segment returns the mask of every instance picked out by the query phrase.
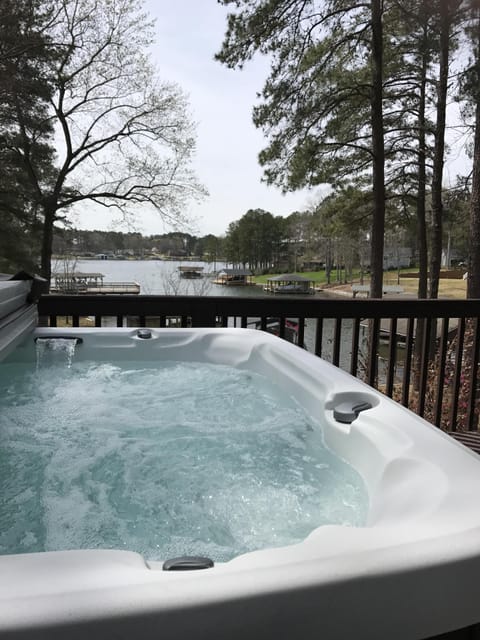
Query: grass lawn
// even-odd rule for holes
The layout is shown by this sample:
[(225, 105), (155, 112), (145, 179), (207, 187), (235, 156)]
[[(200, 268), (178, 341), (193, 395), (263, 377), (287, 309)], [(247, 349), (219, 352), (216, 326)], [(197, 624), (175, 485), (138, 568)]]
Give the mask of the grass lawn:
[[(317, 284), (326, 284), (327, 281), (325, 271), (321, 270), (322, 271), (300, 272), (296, 272), (301, 276), (312, 281)], [(266, 274), (268, 275), (255, 276), (253, 281), (257, 284), (266, 284), (268, 279), (281, 274)], [(336, 271), (332, 271), (331, 276), (331, 283), (334, 284), (336, 283)], [(359, 278), (359, 273), (354, 270), (353, 276), (354, 280)], [(344, 274), (343, 270), (341, 274), (343, 279)]]
[[(392, 271), (384, 272), (384, 276), (383, 281), (385, 285), (395, 285), (399, 284), (403, 289), (405, 293), (416, 295), (418, 290), (418, 278), (410, 277), (402, 277), (402, 273), (414, 273), (415, 269), (405, 269), (400, 271), (400, 277), (398, 280), (398, 275), (396, 271)], [(439, 285), (439, 297), (462, 299), (466, 299), (467, 281), (462, 279), (440, 278)]]
[[(454, 279), (440, 278), (439, 285), (439, 297), (462, 299), (466, 299), (467, 281), (462, 279)], [(400, 285), (406, 293), (416, 294), (418, 290), (418, 278), (402, 278), (400, 274)], [(397, 275), (392, 272), (384, 275), (384, 284), (397, 284)]]
[[(467, 283), (466, 280), (441, 278), (439, 286), (439, 296), (448, 298), (465, 299)], [(400, 271), (399, 285), (403, 288), (404, 292), (409, 294), (416, 295), (418, 288), (418, 279), (411, 277), (408, 278), (402, 277), (402, 273), (411, 273), (415, 270), (411, 268), (407, 268)], [(310, 272), (300, 272), (297, 274), (312, 281), (318, 285), (324, 285), (327, 283), (325, 270)], [(386, 271), (384, 274), (384, 284), (389, 285), (394, 285), (398, 284), (398, 276), (397, 271)], [(258, 284), (266, 284), (267, 280), (277, 274), (268, 274), (254, 277), (254, 282)], [(339, 284), (336, 279), (336, 271), (332, 271), (331, 276), (331, 286)], [(353, 281), (359, 283), (359, 270), (353, 272)], [(364, 278), (364, 284), (368, 284), (370, 279)]]

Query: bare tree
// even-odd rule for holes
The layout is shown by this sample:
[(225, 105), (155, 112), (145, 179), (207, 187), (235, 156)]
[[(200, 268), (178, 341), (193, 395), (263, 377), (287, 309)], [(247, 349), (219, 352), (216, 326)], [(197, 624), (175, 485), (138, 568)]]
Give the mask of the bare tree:
[(178, 267), (174, 267), (166, 268), (162, 265), (161, 272), (161, 278), (164, 295), (192, 295), (196, 297), (200, 297), (208, 295), (212, 287), (211, 279), (205, 276), (197, 279), (191, 279), (184, 280)]
[(43, 217), (43, 235), (41, 265), (42, 274), (50, 279), (53, 229), (55, 221), (62, 219), (67, 208), (87, 200), (105, 207), (116, 207), (125, 215), (137, 213), (147, 206), (153, 206), (165, 220), (176, 223), (184, 222), (184, 205), (187, 198), (200, 196), (203, 192), (189, 167), (194, 145), (194, 133), (185, 96), (177, 85), (160, 81), (148, 57), (147, 49), (152, 40), (153, 28), (142, 9), (143, 0), (55, 0), (56, 13), (49, 34), (56, 54), (53, 72), (55, 90), (48, 118), (54, 127), (57, 154), (54, 173), (47, 182), (40, 180), (36, 163), (29, 153), (30, 144), (38, 133), (25, 126), (23, 113), (19, 109), (17, 116), (23, 142), (18, 151), (28, 168), (29, 179), (35, 189)]
[(171, 295), (175, 296), (180, 295), (180, 291), (182, 283), (180, 273), (176, 267), (170, 266), (172, 267), (164, 269), (163, 266), (161, 272), (163, 292), (166, 295)]

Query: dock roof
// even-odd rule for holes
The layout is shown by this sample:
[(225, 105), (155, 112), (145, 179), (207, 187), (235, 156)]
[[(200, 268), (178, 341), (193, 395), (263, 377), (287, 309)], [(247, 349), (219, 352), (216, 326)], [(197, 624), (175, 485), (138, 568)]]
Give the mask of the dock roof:
[(268, 281), (283, 282), (310, 282), (310, 280), (298, 274), (283, 274), (268, 278)]
[(222, 274), (240, 276), (251, 276), (252, 272), (251, 271), (247, 269), (235, 268), (226, 268), (219, 271), (219, 275)]
[(52, 275), (56, 278), (62, 278), (66, 279), (77, 278), (101, 278), (105, 277), (104, 274), (95, 272), (74, 272), (70, 273), (66, 272), (57, 272)]
[(197, 266), (191, 265), (189, 266), (179, 266), (178, 269), (179, 271), (186, 272), (197, 271), (197, 272), (205, 270), (203, 266)]

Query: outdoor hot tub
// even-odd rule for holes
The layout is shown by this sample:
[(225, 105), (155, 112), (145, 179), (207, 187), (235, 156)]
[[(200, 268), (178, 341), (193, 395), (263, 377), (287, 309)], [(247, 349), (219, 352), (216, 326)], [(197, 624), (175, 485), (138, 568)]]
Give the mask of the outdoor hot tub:
[[(480, 479), (480, 459), (448, 436), (348, 374), (297, 347), (264, 332), (244, 329), (37, 329), (0, 363), (0, 385), (2, 390), (0, 455), (3, 498), (0, 519), (0, 638), (222, 638), (309, 638), (421, 639), (480, 622), (476, 585), (480, 574), (480, 511), (476, 494)], [(181, 522), (190, 538), (181, 538), (175, 527)], [(139, 528), (147, 532), (148, 542), (136, 541)], [(78, 441), (87, 448), (83, 457), (73, 449)], [(121, 456), (128, 450), (133, 456), (127, 469)], [(122, 521), (103, 511), (114, 505)], [(157, 426), (166, 433), (166, 440), (157, 441)], [(185, 449), (197, 429), (194, 449)], [(203, 467), (203, 480), (194, 475)]]

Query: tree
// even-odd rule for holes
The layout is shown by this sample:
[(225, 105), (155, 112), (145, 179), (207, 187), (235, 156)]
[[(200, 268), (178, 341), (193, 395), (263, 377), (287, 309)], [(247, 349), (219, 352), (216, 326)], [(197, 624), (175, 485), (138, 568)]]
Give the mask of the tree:
[(461, 4), (461, 0), (438, 0), (437, 7), (439, 14), (439, 67), (437, 87), (436, 106), (435, 143), (434, 151), (432, 185), (431, 189), (432, 205), (432, 225), (430, 271), (430, 283), (429, 298), (438, 298), (438, 293), (441, 263), (443, 235), (443, 204), (442, 200), (443, 182), (443, 172), (445, 156), (445, 132), (447, 99), (449, 75), (450, 53), (452, 45), (452, 29), (457, 17), (457, 13)]
[(467, 100), (465, 117), (473, 116), (474, 122), (473, 163), (472, 178), (472, 189), (470, 203), (469, 254), (467, 292), (467, 297), (480, 299), (480, 8), (476, 2), (472, 0), (470, 20), (467, 30), (472, 46), (472, 58), (464, 73), (462, 80), (462, 94)]
[(27, 115), (23, 108), (17, 113), (17, 125), (22, 135), (21, 145), (17, 152), (27, 166), (30, 186), (37, 194), (43, 225), (41, 269), (43, 275), (49, 279), (54, 223), (63, 217), (68, 208), (81, 202), (90, 201), (105, 207), (115, 207), (127, 216), (147, 205), (153, 206), (165, 220), (178, 223), (183, 220), (183, 209), (186, 198), (199, 196), (203, 192), (188, 166), (194, 148), (193, 129), (189, 119), (186, 98), (176, 85), (159, 81), (147, 55), (147, 48), (152, 40), (152, 26), (143, 13), (141, 0), (55, 0), (56, 14), (48, 29), (48, 35), (55, 43), (56, 59), (50, 70), (55, 91), (50, 101), (50, 110), (44, 125), (54, 128), (58, 140), (55, 170), (47, 182), (42, 181), (40, 165), (28, 152), (31, 142), (41, 135), (37, 127), (32, 130), (26, 127)]
[(195, 254), (199, 256), (204, 260), (210, 263), (213, 263), (213, 269), (216, 270), (216, 263), (223, 255), (223, 239), (212, 234), (207, 234), (207, 235), (196, 239), (195, 248)]
[(421, 0), (420, 9), (420, 37), (417, 55), (419, 59), (417, 63), (418, 75), (419, 96), (417, 117), (418, 139), (416, 212), (418, 241), (419, 268), (418, 298), (427, 298), (428, 272), (428, 248), (426, 214), (427, 152), (427, 133), (428, 127), (426, 114), (427, 96), (427, 74), (432, 52), (429, 35), (429, 21), (431, 17), (431, 10), (428, 1)]
[[(230, 263), (234, 266), (236, 266), (242, 263), (240, 248), (240, 234), (238, 229), (239, 221), (233, 221), (228, 225), (224, 244), (226, 261)], [(242, 266), (246, 266), (244, 262)]]
[(396, 52), (389, 56), (389, 62), (386, 70), (385, 97), (392, 106), (386, 120), (386, 128), (389, 133), (389, 148), (387, 156), (387, 192), (390, 199), (395, 198), (406, 213), (415, 212), (417, 245), (419, 260), (418, 298), (426, 298), (428, 287), (428, 253), (426, 207), (427, 181), (430, 177), (429, 164), (433, 154), (432, 138), (434, 126), (428, 117), (428, 112), (435, 109), (432, 89), (434, 84), (432, 63), (437, 55), (438, 47), (434, 31), (435, 13), (432, 0), (410, 0), (410, 2), (394, 2), (386, 26), (387, 38)]
[(371, 273), (370, 296), (374, 298), (381, 298), (383, 293), (383, 267), (385, 223), (385, 158), (383, 116), (383, 0), (372, 0), (371, 5), (371, 110), (372, 145), (372, 169), (373, 177), (372, 182), (374, 203), (372, 224), (371, 249)]
[[(53, 90), (48, 68), (54, 54), (45, 31), (51, 16), (49, 12), (44, 10), (40, 0), (4, 0), (0, 5), (0, 161), (2, 168), (0, 175), (0, 217), (2, 232), (0, 242), (1, 268), (5, 270), (27, 269), (36, 270), (39, 254), (38, 194), (29, 181), (29, 167), (24, 157), (33, 158), (38, 170), (38, 182), (45, 183), (51, 172), (53, 156), (51, 141), (52, 128), (46, 121), (48, 103)], [(39, 134), (31, 137), (29, 147), (22, 153), (22, 129), (29, 132), (35, 131)], [(18, 124), (17, 115), (20, 110), (23, 114), (22, 126)]]
[(244, 0), (219, 0), (225, 5), (235, 6), (236, 12), (229, 14), (226, 37), (216, 58), (231, 68), (240, 67), (257, 52), (270, 55), (272, 60), (271, 72), (262, 91), (262, 103), (253, 109), (254, 123), (265, 131), (268, 137), (268, 145), (260, 154), (259, 159), (265, 170), (265, 180), (288, 190), (325, 183), (339, 185), (367, 176), (374, 184), (374, 207), (372, 217), (372, 295), (380, 298), (382, 294), (383, 237), (385, 212), (383, 114), (383, 3), (379, 0), (368, 3), (333, 0), (318, 2), (311, 0), (264, 0), (254, 3)]
[(295, 211), (286, 218), (286, 229), (287, 241), (289, 248), (289, 262), (293, 267), (293, 271), (297, 272), (299, 265), (299, 258), (305, 254), (309, 241), (311, 227), (310, 220), (311, 214)]
[(225, 239), (226, 259), (234, 264), (240, 264), (253, 270), (265, 271), (271, 269), (278, 260), (281, 249), (282, 242), (285, 238), (287, 225), (285, 219), (279, 216), (275, 217), (270, 213), (260, 209), (248, 210), (241, 219), (230, 224)]
[(313, 210), (312, 226), (322, 237), (321, 243), (325, 260), (327, 283), (331, 283), (331, 272), (334, 265), (348, 265), (350, 273), (354, 265), (360, 265), (362, 284), (364, 272), (370, 260), (367, 248), (371, 215), (373, 207), (373, 194), (350, 186), (329, 195)]

